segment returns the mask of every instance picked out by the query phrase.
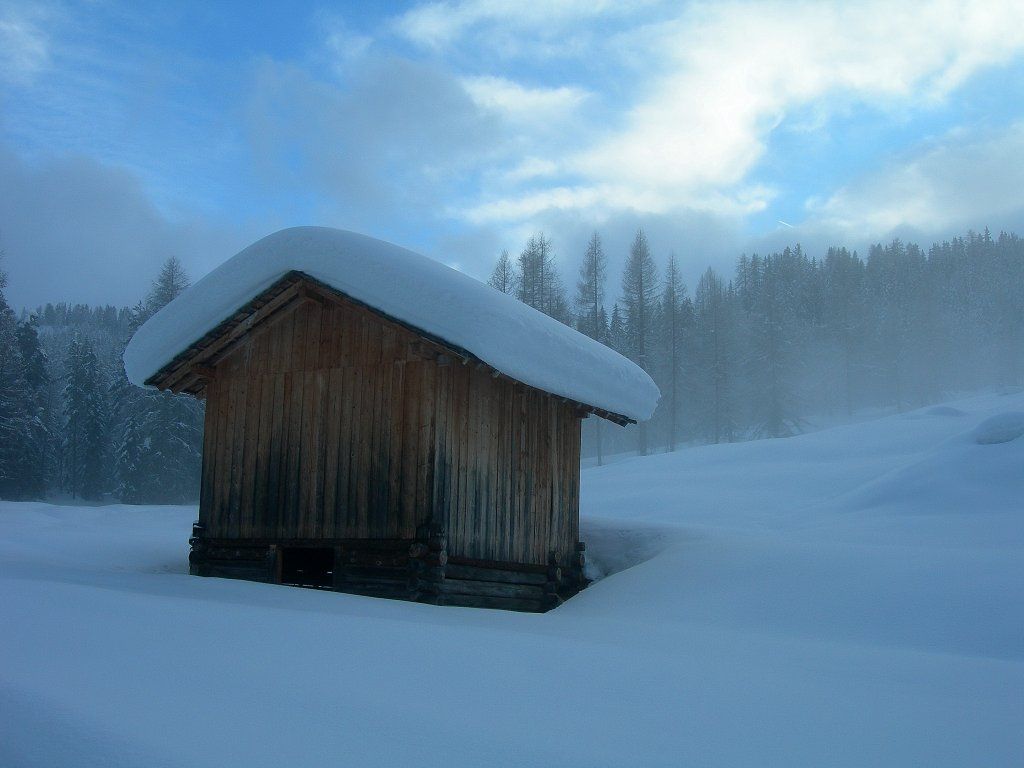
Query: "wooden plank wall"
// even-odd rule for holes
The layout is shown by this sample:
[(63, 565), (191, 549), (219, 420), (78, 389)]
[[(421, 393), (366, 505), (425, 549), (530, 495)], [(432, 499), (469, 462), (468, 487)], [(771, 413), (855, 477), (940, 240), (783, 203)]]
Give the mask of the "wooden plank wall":
[(449, 556), (495, 562), (547, 564), (550, 551), (557, 551), (561, 564), (569, 565), (578, 536), (580, 420), (571, 407), (544, 393), (503, 377), (494, 379), (486, 370), (466, 366), (441, 368), (438, 409), (439, 429), (436, 480), (437, 508), (449, 534)]
[(450, 555), (487, 561), (545, 564), (552, 549), (568, 565), (578, 534), (580, 419), (570, 404), (472, 365), (446, 364), (421, 356), (418, 335), (353, 303), (311, 300), (254, 329), (231, 354), (219, 362), (207, 389), (201, 518), (211, 539), (415, 538), (417, 525), (431, 519), (448, 527)]

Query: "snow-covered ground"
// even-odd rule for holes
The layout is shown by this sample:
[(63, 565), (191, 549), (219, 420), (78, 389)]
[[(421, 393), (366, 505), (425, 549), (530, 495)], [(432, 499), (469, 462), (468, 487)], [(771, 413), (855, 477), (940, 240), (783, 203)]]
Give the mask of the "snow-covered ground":
[(1024, 394), (988, 396), (790, 439), (696, 448), (583, 471), (584, 532), (595, 571), (609, 575), (553, 613), (532, 615), (418, 605), (185, 575), (191, 508), (75, 507), (7, 503), (0, 506), (0, 765), (9, 766), (710, 766), (1024, 766)]

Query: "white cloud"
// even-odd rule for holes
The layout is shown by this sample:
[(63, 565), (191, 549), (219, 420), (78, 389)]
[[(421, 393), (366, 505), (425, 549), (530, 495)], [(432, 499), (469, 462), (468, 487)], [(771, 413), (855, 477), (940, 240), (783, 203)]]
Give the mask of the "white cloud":
[(977, 227), (996, 222), (1007, 214), (1024, 212), (1024, 123), (1018, 123), (1000, 132), (972, 135), (956, 131), (912, 156), (904, 158), (837, 191), (823, 202), (810, 201), (808, 208), (821, 225), (849, 232), (870, 233), (878, 238), (900, 227), (910, 227), (923, 232), (939, 234), (962, 227)]
[(43, 29), (47, 14), (41, 8), (30, 6), (18, 7), (12, 6), (5, 9), (0, 9), (0, 79), (17, 84), (28, 83), (48, 65), (50, 55), (49, 41)]
[(551, 160), (528, 156), (504, 173), (503, 177), (505, 181), (515, 183), (541, 178), (554, 176), (559, 170), (558, 164)]
[[(585, 211), (597, 221), (607, 217), (616, 211), (631, 211), (636, 213), (665, 214), (680, 208), (678, 200), (654, 189), (645, 190), (622, 185), (592, 185), (552, 187), (515, 196), (488, 201), (461, 211), (465, 218), (475, 224), (522, 220), (536, 217), (547, 211)], [(689, 210), (732, 216), (763, 211), (774, 194), (773, 189), (760, 185), (752, 185), (727, 195), (713, 192), (687, 206)]]
[(712, 188), (721, 190), (743, 181), (765, 152), (768, 135), (794, 109), (818, 102), (826, 113), (829, 99), (900, 109), (918, 107), (922, 101), (940, 99), (981, 66), (1004, 61), (1024, 49), (1024, 3), (975, 2), (938, 2), (900, 6), (889, 3), (734, 3), (699, 6), (675, 20), (645, 32), (645, 44), (662, 52), (671, 63), (629, 112), (624, 128), (581, 152), (574, 161), (581, 174), (602, 183), (611, 179), (640, 188), (661, 190), (684, 199), (698, 198)]
[[(606, 93), (587, 98), (586, 115), (580, 108), (586, 93), (567, 85), (532, 90), (506, 79), (482, 76), (463, 79), (476, 102), (501, 112), (507, 122), (551, 108), (567, 122), (559, 136), (529, 145), (530, 164), (495, 177), (505, 184), (489, 190), (492, 198), (465, 211), (471, 221), (536, 216), (543, 208), (593, 210), (618, 207), (655, 213), (687, 208), (732, 212), (762, 210), (773, 194), (751, 180), (776, 126), (800, 113), (805, 132), (826, 130), (836, 114), (869, 107), (898, 121), (907, 110), (926, 110), (941, 102), (981, 68), (1010, 61), (1024, 52), (1024, 4), (1016, 0), (936, 0), (929, 2), (734, 2), (693, 4), (666, 20), (626, 27), (628, 16), (618, 18), (624, 30), (603, 40), (599, 55), (619, 71), (632, 70), (637, 87), (623, 96)], [(605, 3), (530, 4), (481, 0), (463, 3), (433, 3), (413, 9), (399, 20), (399, 27), (410, 39), (436, 48), (507, 24), (536, 36), (621, 11)]]
[(541, 3), (525, 3), (520, 0), (465, 0), (461, 2), (428, 2), (415, 7), (396, 19), (394, 25), (397, 32), (410, 41), (426, 48), (437, 50), (450, 46), (471, 30), (476, 31), (482, 28), (524, 31), (552, 35), (585, 19), (606, 15), (625, 15), (651, 2), (619, 0), (553, 0)]
[(340, 74), (344, 74), (344, 67), (365, 55), (370, 49), (374, 42), (373, 36), (355, 32), (342, 17), (336, 14), (322, 13), (320, 20), (324, 35), (324, 42), (328, 55), (335, 62), (335, 67), (341, 70)]
[(580, 88), (568, 86), (549, 88), (531, 88), (502, 77), (487, 76), (463, 77), (462, 84), (476, 104), (484, 108), (498, 113), (512, 122), (540, 125), (567, 119), (577, 107), (587, 99), (588, 93)]

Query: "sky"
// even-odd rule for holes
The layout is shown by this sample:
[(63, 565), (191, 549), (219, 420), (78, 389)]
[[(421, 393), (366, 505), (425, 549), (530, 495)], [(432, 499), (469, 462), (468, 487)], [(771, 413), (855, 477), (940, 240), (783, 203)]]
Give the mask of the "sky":
[(915, 2), (681, 2), (580, 0), (534, 3), (495, 0), (407, 3), (59, 2), (0, 0), (0, 268), (8, 273), (7, 299), (17, 308), (52, 301), (135, 304), (167, 256), (178, 256), (195, 280), (254, 240), (283, 227), (308, 223), (349, 229), (399, 243), (485, 280), (502, 248), (517, 255), (531, 233), (550, 236), (570, 288), (590, 233), (601, 233), (609, 259), (614, 300), (619, 270), (636, 230), (643, 227), (659, 264), (675, 253), (691, 286), (707, 265), (729, 272), (740, 253), (767, 252), (800, 242), (813, 256), (838, 243), (860, 250), (897, 236), (925, 244), (984, 226), (1024, 233), (1024, 3), (995, 0)]

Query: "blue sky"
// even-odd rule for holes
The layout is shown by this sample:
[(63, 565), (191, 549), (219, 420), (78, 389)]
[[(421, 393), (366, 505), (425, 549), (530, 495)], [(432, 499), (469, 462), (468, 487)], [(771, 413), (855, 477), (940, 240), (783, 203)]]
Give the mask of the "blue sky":
[(1024, 4), (1008, 2), (753, 2), (679, 3), (592, 0), (526, 4), (504, 0), (380, 4), (266, 3), (0, 2), (0, 243), (15, 305), (52, 300), (134, 303), (164, 257), (178, 254), (196, 278), (250, 242), (282, 226), (313, 223), (354, 229), (403, 244), (485, 278), (501, 248), (517, 252), (529, 234), (542, 229), (553, 238), (569, 285), (590, 231), (601, 231), (615, 272), (638, 225), (646, 229), (659, 261), (674, 251), (691, 283), (707, 264), (728, 270), (738, 254), (800, 242), (813, 253), (838, 242), (863, 250), (870, 242), (898, 235), (925, 242), (984, 225), (1024, 231)]

